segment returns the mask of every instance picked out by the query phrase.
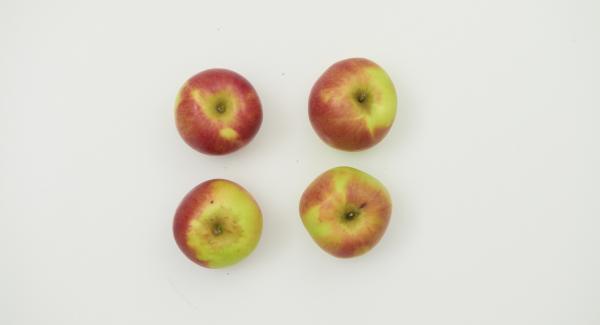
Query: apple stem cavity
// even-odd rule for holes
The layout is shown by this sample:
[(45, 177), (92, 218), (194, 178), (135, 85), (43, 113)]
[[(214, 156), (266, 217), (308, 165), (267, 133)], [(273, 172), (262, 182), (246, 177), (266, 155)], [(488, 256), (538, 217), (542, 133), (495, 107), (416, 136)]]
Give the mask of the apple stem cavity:
[(361, 103), (362, 103), (366, 100), (366, 96), (367, 97), (365, 93), (362, 92), (358, 95), (357, 100)]
[(350, 221), (352, 220), (359, 215), (357, 214), (359, 213), (353, 212), (355, 211), (351, 211), (347, 212), (344, 216), (344, 218), (346, 221)]
[(367, 91), (363, 90), (359, 90), (354, 94), (354, 98), (358, 104), (364, 108), (368, 108), (369, 102), (369, 95)]
[(225, 104), (221, 102), (217, 104), (215, 110), (216, 108), (217, 113), (222, 114), (226, 111)]
[(223, 233), (223, 229), (221, 224), (215, 224), (214, 226), (213, 224), (212, 232), (214, 236), (218, 236), (222, 234)]

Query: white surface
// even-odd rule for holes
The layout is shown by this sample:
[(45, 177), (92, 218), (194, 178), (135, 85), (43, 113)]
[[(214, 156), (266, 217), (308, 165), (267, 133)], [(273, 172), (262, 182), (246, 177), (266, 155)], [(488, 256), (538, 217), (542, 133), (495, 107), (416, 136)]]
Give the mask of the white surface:
[[(2, 1), (0, 9), (0, 324), (549, 324), (600, 324), (600, 133), (598, 126), (600, 115), (600, 3), (596, 1), (456, 1), (430, 0), (308, 3), (285, 4), (279, 1), (207, 2), (82, 2)], [(393, 78), (400, 94), (397, 121), (385, 141), (362, 154), (333, 151), (318, 139), (307, 121), (307, 96), (314, 81), (333, 61), (354, 56), (369, 57), (383, 66)], [(306, 185), (323, 170), (340, 165), (355, 166), (383, 180), (392, 194), (395, 205), (391, 225), (377, 248), (361, 258), (340, 261), (325, 254), (311, 240), (298, 217), (298, 200)], [(235, 180), (252, 192), (264, 211), (264, 232), (259, 246), (247, 260), (230, 269), (208, 270), (190, 263), (176, 248), (171, 232), (172, 213), (185, 193), (202, 180), (219, 177)], [(173, 121), (173, 102), (179, 87), (190, 75), (210, 67), (228, 67), (246, 76), (257, 89), (264, 107), (264, 122), (256, 139), (242, 150), (224, 157), (208, 157), (192, 151), (178, 136)]]

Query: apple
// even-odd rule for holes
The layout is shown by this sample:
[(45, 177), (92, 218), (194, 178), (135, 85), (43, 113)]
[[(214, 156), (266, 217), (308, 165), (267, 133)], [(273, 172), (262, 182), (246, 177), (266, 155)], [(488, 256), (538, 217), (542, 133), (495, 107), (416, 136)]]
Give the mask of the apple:
[(185, 142), (195, 149), (205, 154), (222, 155), (235, 151), (248, 143), (257, 133), (262, 121), (262, 110), (259, 98), (254, 88), (244, 77), (232, 71), (224, 69), (210, 69), (199, 73), (187, 80), (179, 92), (176, 100), (175, 113), (177, 129)]
[(324, 72), (314, 85), (311, 91), (309, 101), (309, 115), (312, 126), (321, 139), (334, 148), (349, 151), (364, 150), (380, 142), (388, 132), (395, 118), (397, 101), (395, 88), (388, 74), (377, 64), (365, 58), (351, 58), (335, 63)]
[(325, 172), (316, 178), (303, 193), (300, 202), (300, 216), (305, 227), (316, 243), (325, 251), (337, 257), (352, 257), (364, 254), (377, 244), (383, 235), (388, 225), (391, 213), (391, 201), (390, 196), (383, 184), (373, 177), (366, 173), (352, 167), (336, 167)]
[(256, 247), (261, 235), (262, 227), (262, 215), (258, 205), (250, 194), (241, 186), (231, 181), (222, 179), (212, 179), (199, 184), (187, 194), (178, 207), (174, 217), (173, 228), (174, 236), (178, 246), (187, 257), (198, 264), (210, 268), (219, 268), (228, 266), (236, 263), (248, 256)]

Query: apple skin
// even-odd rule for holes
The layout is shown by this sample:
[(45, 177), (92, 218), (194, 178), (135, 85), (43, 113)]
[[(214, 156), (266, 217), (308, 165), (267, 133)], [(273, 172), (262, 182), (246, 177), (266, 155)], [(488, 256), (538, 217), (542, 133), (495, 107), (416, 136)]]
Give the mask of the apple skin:
[(191, 260), (200, 265), (210, 268), (221, 268), (237, 263), (246, 257), (254, 250), (258, 243), (262, 232), (262, 216), (259, 206), (249, 193), (241, 186), (231, 181), (222, 179), (212, 179), (199, 184), (187, 194), (178, 207), (174, 217), (173, 226), (174, 236), (177, 244), (183, 253)]
[(311, 91), (309, 99), (309, 118), (314, 129), (321, 139), (334, 148), (349, 151), (357, 151), (369, 148), (380, 142), (388, 132), (395, 118), (397, 101), (395, 88), (390, 78), (382, 68), (375, 63), (365, 58), (351, 58), (335, 63), (324, 72), (314, 85)]
[(177, 128), (182, 138), (193, 148), (205, 154), (220, 155), (232, 152), (246, 145), (257, 133), (262, 122), (262, 109), (259, 97), (250, 83), (242, 76), (232, 71), (224, 69), (210, 69), (199, 73), (187, 80), (179, 92), (176, 100), (175, 113)]
[(300, 200), (300, 216), (305, 227), (316, 243), (324, 250), (334, 256), (343, 258), (358, 256), (367, 252), (379, 242), (388, 225), (392, 208), (390, 196), (383, 184), (373, 177), (357, 169), (350, 167), (336, 167), (325, 172), (319, 176), (307, 187)]

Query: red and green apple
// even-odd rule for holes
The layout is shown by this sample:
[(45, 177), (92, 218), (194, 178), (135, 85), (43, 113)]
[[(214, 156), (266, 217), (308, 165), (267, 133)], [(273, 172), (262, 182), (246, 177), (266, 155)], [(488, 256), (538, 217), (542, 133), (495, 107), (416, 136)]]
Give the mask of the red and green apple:
[(325, 251), (337, 257), (352, 257), (364, 254), (376, 245), (383, 235), (388, 225), (392, 208), (390, 196), (383, 184), (372, 176), (355, 168), (347, 167), (336, 167), (325, 172), (316, 178), (308, 187), (303, 194), (300, 201), (300, 216), (305, 227), (316, 243)]
[(373, 146), (381, 141), (388, 132), (395, 118), (397, 102), (395, 87), (387, 73), (375, 63), (365, 58), (352, 58), (337, 62), (327, 69), (320, 77), (314, 85), (311, 91), (309, 101), (309, 115), (312, 126), (321, 139), (334, 148), (349, 151), (363, 150)]
[(261, 235), (262, 227), (262, 215), (258, 205), (251, 195), (241, 186), (231, 181), (222, 179), (214, 179), (203, 182), (190, 191), (181, 202), (174, 217), (173, 228), (175, 240), (181, 250), (188, 258), (196, 263), (209, 268), (221, 268), (237, 263), (249, 255), (256, 247)]
[(176, 100), (175, 111), (177, 129), (185, 142), (195, 149), (203, 153), (217, 155), (227, 154), (236, 150), (247, 144), (258, 133), (262, 120), (262, 112), (260, 100), (253, 86), (241, 75), (227, 69), (211, 69), (199, 73), (189, 79), (180, 90)]

